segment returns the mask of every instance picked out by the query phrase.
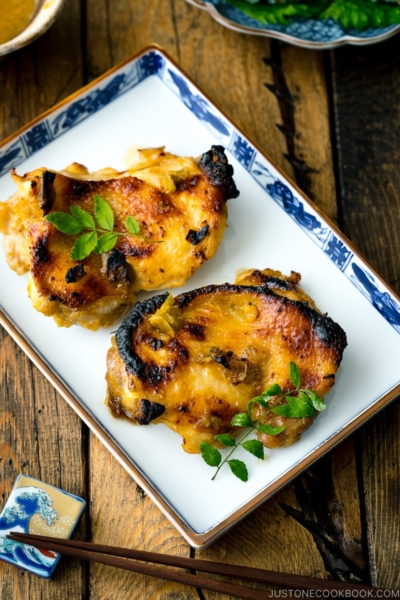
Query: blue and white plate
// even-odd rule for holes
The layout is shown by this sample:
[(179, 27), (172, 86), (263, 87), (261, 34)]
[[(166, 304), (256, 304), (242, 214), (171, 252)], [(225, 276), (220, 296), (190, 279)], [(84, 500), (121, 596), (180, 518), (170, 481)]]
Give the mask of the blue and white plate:
[(21, 173), (43, 166), (58, 170), (75, 161), (95, 170), (108, 166), (124, 170), (124, 157), (131, 146), (158, 147), (164, 144), (170, 152), (196, 157), (216, 143), (224, 145), (235, 170), (235, 179), (241, 194), (237, 199), (229, 201), (229, 227), (215, 257), (202, 266), (183, 288), (173, 290), (173, 295), (203, 286), (234, 281), (239, 269), (271, 267), (287, 274), (292, 270), (302, 273), (302, 287), (347, 333), (348, 343), (334, 389), (326, 399), (327, 408), (297, 444), (283, 449), (267, 450), (265, 461), (248, 460), (249, 481), (244, 483), (223, 469), (215, 481), (211, 481), (212, 472), (199, 455), (188, 455), (181, 449), (181, 438), (163, 425), (135, 426), (128, 422), (113, 418), (104, 404), (106, 359), (112, 333), (117, 327), (94, 332), (78, 327), (58, 328), (53, 320), (32, 309), (26, 290), (27, 278), (10, 270), (0, 248), (0, 321), (58, 390), (192, 545), (201, 548), (223, 533), (388, 403), (400, 390), (400, 305), (397, 297), (343, 236), (282, 173), (195, 85), (160, 49), (153, 47), (117, 67), (0, 144), (0, 199), (5, 200), (15, 191), (9, 173), (11, 166)]
[(314, 19), (292, 19), (289, 25), (269, 24), (263, 23), (249, 16), (239, 9), (222, 0), (186, 0), (192, 5), (205, 10), (217, 21), (228, 28), (238, 32), (275, 38), (299, 46), (312, 49), (331, 49), (345, 44), (358, 45), (368, 45), (382, 41), (396, 34), (400, 29), (400, 24), (393, 25), (383, 28), (367, 29), (363, 31), (353, 30), (346, 30), (337, 22), (331, 19), (326, 20)]

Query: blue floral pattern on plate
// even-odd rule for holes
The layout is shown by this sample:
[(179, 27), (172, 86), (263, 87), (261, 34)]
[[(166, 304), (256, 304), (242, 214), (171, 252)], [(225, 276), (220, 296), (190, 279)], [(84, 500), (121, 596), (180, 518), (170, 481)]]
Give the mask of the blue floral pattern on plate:
[(349, 276), (351, 281), (393, 327), (400, 333), (400, 308), (398, 304), (390, 295), (387, 291), (382, 291), (376, 278), (363, 266), (354, 261), (350, 266)]
[(393, 25), (383, 28), (372, 28), (364, 31), (346, 30), (338, 23), (331, 19), (324, 20), (314, 19), (294, 19), (286, 25), (263, 23), (249, 16), (236, 7), (229, 4), (223, 0), (188, 0), (191, 4), (205, 9), (221, 23), (230, 28), (247, 33), (275, 37), (296, 45), (313, 48), (331, 48), (344, 43), (357, 44), (375, 43), (393, 35), (400, 29), (400, 25)]

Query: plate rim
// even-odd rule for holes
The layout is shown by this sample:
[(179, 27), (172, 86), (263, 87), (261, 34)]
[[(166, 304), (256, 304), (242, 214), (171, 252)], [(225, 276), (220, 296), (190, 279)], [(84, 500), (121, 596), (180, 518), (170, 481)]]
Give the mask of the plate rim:
[[(340, 443), (384, 407), (400, 393), (400, 383), (395, 385), (333, 435), (311, 451), (293, 467), (284, 472), (271, 484), (262, 490), (229, 515), (202, 533), (195, 532), (151, 484), (96, 419), (80, 403), (56, 373), (49, 366), (18, 327), (0, 308), (0, 323), (54, 387), (137, 483), (141, 486), (156, 505), (172, 523), (183, 537), (195, 548), (204, 548), (212, 543), (298, 475), (311, 464)], [(379, 274), (365, 257), (323, 212), (316, 206), (266, 153), (208, 96), (162, 47), (157, 44), (151, 44), (124, 60), (72, 94), (44, 112), (0, 142), (0, 149), (21, 136), (24, 132), (79, 96), (97, 85), (112, 74), (130, 63), (151, 52), (157, 52), (191, 83), (195, 90), (204, 96), (211, 106), (215, 107), (232, 127), (264, 158), (275, 168), (284, 181), (288, 182), (306, 204), (310, 206), (331, 229), (352, 251), (357, 258), (362, 261), (381, 284), (388, 289), (400, 305), (400, 297), (388, 282)]]
[(363, 38), (345, 35), (337, 40), (324, 42), (320, 42), (309, 40), (304, 40), (295, 37), (287, 33), (271, 30), (254, 28), (248, 25), (243, 25), (236, 23), (220, 13), (215, 6), (207, 1), (199, 0), (185, 0), (191, 5), (209, 13), (213, 19), (223, 26), (235, 32), (242, 33), (275, 39), (286, 42), (292, 45), (304, 48), (318, 50), (329, 50), (347, 45), (360, 46), (373, 45), (381, 42), (397, 34), (400, 29), (400, 23), (392, 29), (386, 32), (370, 38)]

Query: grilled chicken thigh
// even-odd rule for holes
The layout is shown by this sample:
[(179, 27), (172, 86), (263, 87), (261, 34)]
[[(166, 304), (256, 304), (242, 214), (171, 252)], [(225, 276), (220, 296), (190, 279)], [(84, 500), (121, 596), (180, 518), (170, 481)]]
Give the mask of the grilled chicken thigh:
[[(247, 403), (274, 383), (278, 383), (286, 393), (294, 389), (289, 377), (289, 365), (292, 360), (300, 369), (303, 388), (312, 390), (322, 398), (330, 391), (346, 345), (346, 334), (332, 319), (317, 310), (314, 303), (299, 287), (300, 275), (294, 272), (287, 278), (279, 272), (268, 269), (262, 272), (251, 270), (243, 273), (237, 278), (236, 283), (205, 287), (177, 296), (162, 294), (137, 304), (118, 330), (107, 356), (108, 406), (115, 416), (127, 418), (136, 424), (164, 423), (183, 437), (183, 449), (197, 454), (201, 440), (218, 446), (213, 436), (223, 433), (237, 434), (238, 429), (231, 426), (232, 416), (247, 411)], [(264, 422), (276, 427), (284, 424), (285, 430), (275, 436), (259, 432), (259, 438), (266, 447), (290, 445), (312, 424), (313, 418), (288, 418), (269, 411), (262, 417)], [(254, 418), (261, 418), (260, 405), (254, 404)]]
[[(133, 306), (137, 291), (182, 286), (201, 264), (213, 256), (222, 240), (227, 218), (226, 201), (239, 193), (232, 178), (233, 171), (221, 146), (215, 146), (198, 161), (166, 153), (163, 148), (138, 151), (137, 163), (124, 172), (107, 169), (93, 173), (76, 163), (59, 173), (41, 168), (21, 176), (13, 169), (12, 176), (18, 191), (5, 203), (0, 203), (0, 230), (4, 235), (3, 244), (9, 266), (19, 274), (29, 271), (28, 291), (34, 308), (48, 316), (53, 316), (58, 325), (67, 327), (78, 324), (93, 330), (111, 325)], [(115, 216), (115, 232), (126, 233), (125, 220), (132, 215), (140, 225), (140, 236), (120, 236), (116, 247), (106, 254), (93, 253), (82, 261), (71, 260), (70, 253), (77, 236), (66, 235), (45, 220), (45, 216), (57, 212), (69, 212), (70, 206), (77, 206), (93, 215), (94, 198), (97, 194), (111, 206)]]

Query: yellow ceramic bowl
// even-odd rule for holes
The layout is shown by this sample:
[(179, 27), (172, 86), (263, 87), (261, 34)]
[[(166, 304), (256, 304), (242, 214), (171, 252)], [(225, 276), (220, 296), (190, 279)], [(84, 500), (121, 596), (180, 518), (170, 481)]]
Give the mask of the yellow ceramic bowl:
[(31, 19), (24, 30), (12, 39), (4, 43), (0, 44), (0, 56), (10, 53), (34, 41), (50, 27), (56, 18), (65, 0), (36, 0), (36, 8)]

